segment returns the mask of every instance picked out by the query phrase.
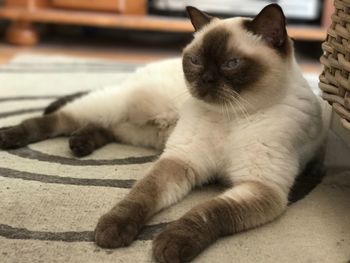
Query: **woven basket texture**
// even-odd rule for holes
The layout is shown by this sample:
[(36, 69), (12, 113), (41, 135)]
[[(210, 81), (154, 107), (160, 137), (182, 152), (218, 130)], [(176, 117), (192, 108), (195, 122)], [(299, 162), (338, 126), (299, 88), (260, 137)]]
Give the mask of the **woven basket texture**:
[(335, 10), (332, 16), (332, 23), (327, 33), (328, 33), (326, 41), (321, 45), (324, 52), (320, 60), (324, 66), (324, 70), (320, 76), (320, 81), (319, 86), (323, 92), (322, 97), (330, 103), (336, 113), (340, 116), (342, 125), (350, 131), (350, 0), (335, 0), (334, 2)]

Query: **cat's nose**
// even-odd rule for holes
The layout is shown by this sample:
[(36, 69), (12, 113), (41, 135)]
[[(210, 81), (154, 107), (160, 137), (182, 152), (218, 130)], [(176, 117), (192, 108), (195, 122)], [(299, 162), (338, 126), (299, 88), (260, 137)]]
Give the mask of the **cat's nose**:
[(214, 74), (213, 73), (209, 71), (205, 71), (202, 75), (202, 81), (205, 83), (211, 83), (215, 82), (215, 78), (216, 79)]

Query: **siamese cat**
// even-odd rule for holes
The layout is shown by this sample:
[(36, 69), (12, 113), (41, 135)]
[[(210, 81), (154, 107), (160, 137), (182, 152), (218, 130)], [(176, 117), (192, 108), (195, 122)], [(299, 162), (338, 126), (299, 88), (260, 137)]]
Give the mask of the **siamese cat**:
[(279, 217), (287, 208), (288, 194), (295, 179), (320, 146), (323, 139), (320, 134), (323, 128), (320, 103), (303, 77), (294, 57), (292, 40), (287, 35), (284, 12), (276, 3), (266, 6), (254, 19), (238, 17), (222, 20), (212, 17), (193, 7), (188, 7), (187, 11), (195, 29), (194, 40), (184, 49), (182, 58), (153, 63), (138, 70), (118, 86), (94, 91), (87, 94), (76, 94), (60, 100), (49, 106), (43, 116), (26, 120), (16, 126), (0, 131), (0, 148), (20, 147), (30, 143), (61, 135), (70, 136), (69, 145), (75, 156), (84, 156), (112, 141), (162, 149), (162, 154), (142, 179), (137, 182), (127, 196), (99, 219), (95, 232), (95, 241), (100, 247), (115, 248), (130, 245), (148, 220), (159, 211), (181, 200), (194, 188), (215, 179), (228, 182), (228, 189), (220, 195), (193, 208), (177, 220), (167, 226), (153, 241), (153, 254), (156, 262), (183, 262), (190, 261), (218, 238), (260, 226)]

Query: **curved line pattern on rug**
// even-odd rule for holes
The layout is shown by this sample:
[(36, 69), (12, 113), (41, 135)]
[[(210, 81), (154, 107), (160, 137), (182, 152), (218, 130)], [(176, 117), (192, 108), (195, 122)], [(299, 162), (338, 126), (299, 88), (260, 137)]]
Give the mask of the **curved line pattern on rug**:
[(131, 179), (125, 180), (127, 179), (97, 179), (81, 178), (63, 177), (51, 175), (43, 174), (32, 173), (24, 171), (15, 170), (15, 169), (4, 168), (0, 167), (0, 176), (7, 178), (20, 179), (30, 181), (34, 181), (46, 183), (59, 184), (69, 185), (90, 186), (100, 186), (105, 187), (124, 188), (128, 189), (132, 187), (136, 180)]
[(153, 162), (160, 155), (152, 155), (137, 157), (131, 157), (115, 159), (106, 159), (102, 160), (90, 159), (76, 159), (54, 155), (51, 155), (37, 151), (28, 147), (22, 147), (22, 148), (7, 150), (8, 153), (19, 157), (29, 159), (47, 162), (54, 163), (76, 166), (87, 165), (93, 166), (110, 165), (124, 165), (143, 164)]
[(0, 119), (3, 118), (24, 114), (30, 113), (43, 111), (45, 109), (41, 107), (37, 108), (31, 108), (19, 110), (6, 112), (2, 113), (0, 113)]
[[(0, 224), (0, 236), (10, 239), (38, 240), (45, 241), (52, 241), (75, 242), (94, 242), (94, 231), (78, 231), (56, 232), (36, 231), (32, 231), (25, 228), (18, 228), (14, 227), (4, 224)], [(149, 225), (145, 226), (137, 238), (137, 240), (148, 241), (146, 240), (151, 240), (169, 223), (158, 223), (160, 224)]]
[(38, 100), (55, 99), (59, 98), (65, 95), (38, 95), (36, 96), (24, 96), (8, 97), (4, 97), (0, 98), (0, 103), (5, 102), (11, 101), (28, 100)]
[[(90, 186), (121, 188), (128, 189), (132, 187), (136, 180), (130, 179), (120, 180), (122, 179), (96, 179), (82, 178), (62, 177), (54, 175), (40, 174), (0, 167), (0, 177), (30, 181), (34, 181), (51, 184)], [(92, 166), (111, 165), (126, 165), (150, 163), (156, 159), (160, 155), (153, 155), (137, 157), (128, 157), (124, 158), (107, 160), (81, 159), (77, 159), (48, 154), (26, 147), (8, 150), (6, 152), (12, 155), (26, 159), (35, 160), (51, 163), (55, 163), (74, 166), (83, 166), (88, 165)], [(4, 224), (0, 224), (0, 236), (10, 239), (22, 239), (52, 241), (75, 242), (90, 242), (94, 241), (93, 231), (78, 231), (56, 232), (32, 231), (25, 228), (18, 228)], [(140, 240), (152, 240), (155, 235), (168, 223), (157, 224), (146, 226), (137, 239)], [(290, 197), (290, 204), (295, 202), (307, 195), (319, 182), (314, 182), (315, 177), (310, 178), (311, 171), (307, 171), (308, 179), (308, 183), (300, 193), (293, 193), (294, 197)], [(0, 113), (0, 119), (12, 116), (41, 111), (45, 108), (29, 108), (7, 112)], [(19, 100), (36, 99), (36, 100), (61, 97), (59, 96), (23, 96), (17, 97), (0, 98), (0, 103), (2, 102)], [(305, 183), (305, 177), (302, 181)]]

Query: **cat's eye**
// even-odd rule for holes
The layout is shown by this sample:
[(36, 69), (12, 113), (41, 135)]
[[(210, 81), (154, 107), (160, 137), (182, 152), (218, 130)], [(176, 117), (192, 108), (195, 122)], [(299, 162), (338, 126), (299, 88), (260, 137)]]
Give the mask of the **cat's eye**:
[(231, 59), (225, 62), (222, 66), (223, 70), (224, 69), (230, 70), (235, 69), (240, 65), (241, 61), (241, 59), (237, 58), (233, 58), (235, 59)]
[(200, 58), (194, 57), (196, 56), (192, 56), (191, 55), (190, 60), (193, 65), (197, 65), (197, 66), (201, 65), (201, 63), (199, 59)]

